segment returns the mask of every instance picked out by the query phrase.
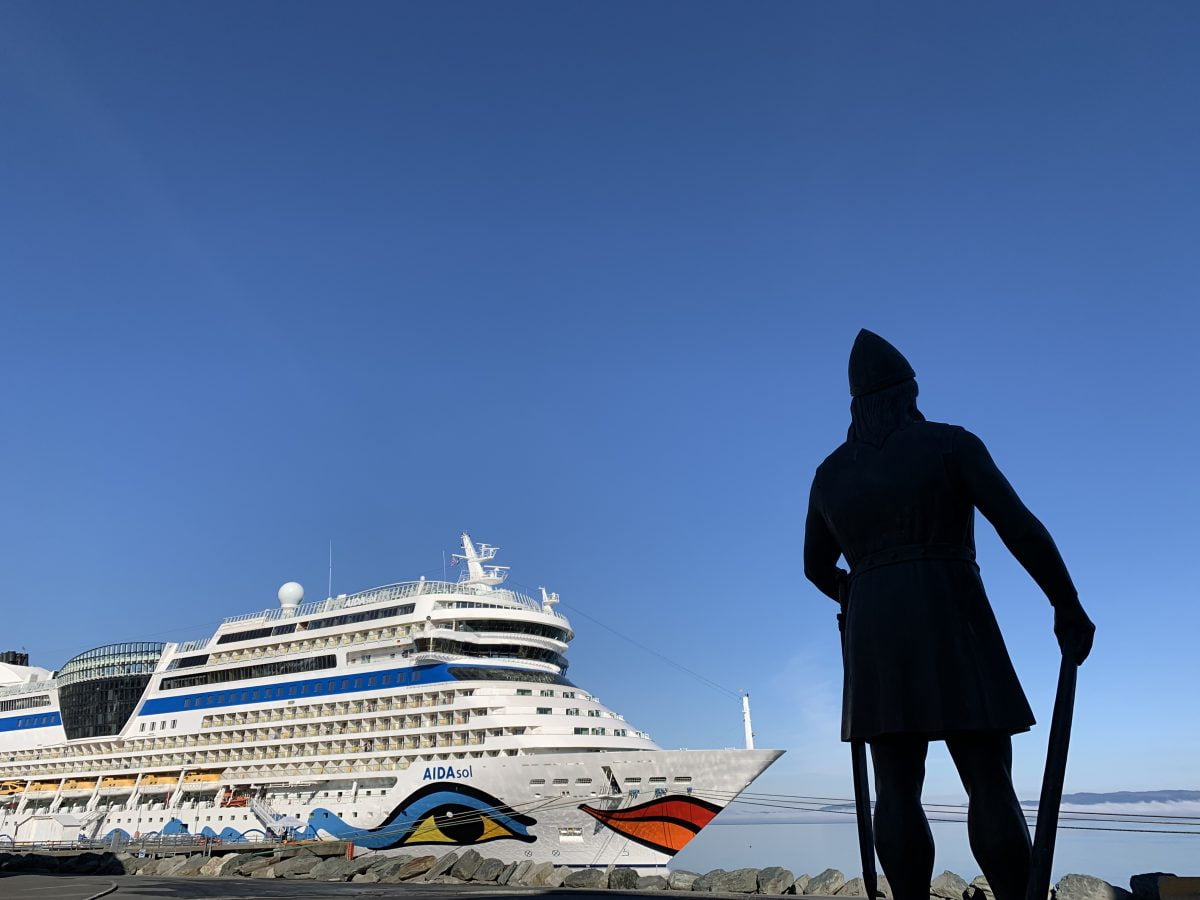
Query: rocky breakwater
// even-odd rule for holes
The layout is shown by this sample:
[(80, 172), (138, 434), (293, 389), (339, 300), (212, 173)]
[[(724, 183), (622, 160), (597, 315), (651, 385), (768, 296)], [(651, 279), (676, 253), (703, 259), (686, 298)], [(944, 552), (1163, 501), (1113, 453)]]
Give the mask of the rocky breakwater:
[[(314, 844), (261, 852), (248, 851), (141, 858), (124, 853), (82, 853), (71, 855), (0, 853), (0, 873), (179, 876), (373, 883), (479, 884), (512, 887), (603, 889), (648, 892), (674, 892), (856, 898), (866, 896), (863, 880), (830, 868), (812, 876), (774, 866), (765, 868), (715, 869), (704, 874), (682, 870), (648, 876), (623, 868), (569, 868), (531, 860), (509, 863), (485, 857), (473, 849), (441, 855), (369, 855), (345, 859), (344, 846)], [(1163, 873), (1133, 875), (1129, 891), (1088, 875), (1067, 874), (1053, 887), (1049, 900), (1183, 900), (1169, 885), (1185, 880)], [(930, 900), (995, 900), (985, 878), (979, 876), (969, 883), (953, 872), (943, 872), (930, 885)], [(886, 879), (880, 877), (880, 890), (884, 898), (893, 896)]]

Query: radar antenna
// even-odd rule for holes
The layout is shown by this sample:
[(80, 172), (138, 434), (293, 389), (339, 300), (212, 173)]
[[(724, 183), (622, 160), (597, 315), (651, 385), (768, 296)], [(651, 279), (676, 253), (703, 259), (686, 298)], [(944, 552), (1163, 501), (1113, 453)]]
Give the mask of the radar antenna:
[(477, 548), (467, 532), (461, 535), (463, 552), (451, 555), (455, 564), (460, 561), (465, 562), (467, 567), (460, 577), (459, 583), (474, 585), (488, 589), (504, 582), (510, 567), (495, 565), (482, 565), (494, 558), (499, 548), (482, 542)]

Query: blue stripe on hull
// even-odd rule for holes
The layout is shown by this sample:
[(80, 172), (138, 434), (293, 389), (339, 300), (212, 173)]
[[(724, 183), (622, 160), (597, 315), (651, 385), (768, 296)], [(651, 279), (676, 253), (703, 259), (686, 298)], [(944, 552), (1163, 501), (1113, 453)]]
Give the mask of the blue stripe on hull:
[[(302, 699), (317, 700), (323, 697), (360, 693), (375, 693), (397, 687), (442, 683), (455, 680), (446, 664), (431, 665), (359, 672), (348, 674), (343, 671), (336, 675), (270, 684), (263, 686), (232, 688), (214, 685), (203, 692), (150, 699), (143, 703), (139, 715), (157, 715), (188, 710), (259, 704), (270, 701)], [(504, 668), (498, 667), (472, 666), (472, 668)]]
[(0, 718), (0, 732), (57, 726), (62, 724), (59, 711), (49, 712)]

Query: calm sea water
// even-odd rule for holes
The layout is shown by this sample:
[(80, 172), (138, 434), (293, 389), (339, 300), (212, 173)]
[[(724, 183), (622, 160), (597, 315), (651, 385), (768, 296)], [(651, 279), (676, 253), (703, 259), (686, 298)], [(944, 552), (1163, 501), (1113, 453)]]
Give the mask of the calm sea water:
[[(675, 859), (670, 867), (702, 872), (717, 868), (784, 866), (797, 874), (815, 874), (831, 866), (852, 877), (861, 873), (856, 829), (852, 820), (845, 823), (781, 824), (712, 824), (699, 834)], [(1062, 830), (1057, 839), (1053, 873), (1054, 881), (1068, 873), (1090, 874), (1127, 889), (1130, 876), (1141, 872), (1164, 871), (1179, 874), (1200, 874), (1200, 835), (1180, 835)], [(965, 824), (931, 823), (936, 845), (935, 875), (948, 868), (970, 882), (980, 871), (970, 852)]]

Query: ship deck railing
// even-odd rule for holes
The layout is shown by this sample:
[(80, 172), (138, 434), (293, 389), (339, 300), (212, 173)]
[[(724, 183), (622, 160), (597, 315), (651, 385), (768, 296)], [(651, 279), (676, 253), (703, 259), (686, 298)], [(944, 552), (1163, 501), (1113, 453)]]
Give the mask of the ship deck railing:
[[(294, 618), (310, 614), (349, 608), (375, 603), (406, 599), (424, 595), (443, 594), (454, 594), (467, 596), (488, 605), (521, 607), (562, 617), (554, 610), (544, 608), (541, 602), (529, 596), (507, 588), (484, 590), (475, 585), (442, 581), (421, 580), (391, 584), (350, 595), (335, 597), (302, 605), (287, 613), (282, 607), (225, 618), (223, 624), (257, 621), (272, 621), (284, 618)], [(184, 646), (194, 650), (207, 644), (207, 640), (198, 643), (194, 641)]]

